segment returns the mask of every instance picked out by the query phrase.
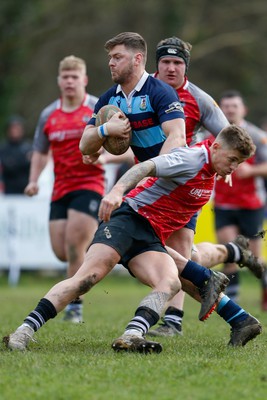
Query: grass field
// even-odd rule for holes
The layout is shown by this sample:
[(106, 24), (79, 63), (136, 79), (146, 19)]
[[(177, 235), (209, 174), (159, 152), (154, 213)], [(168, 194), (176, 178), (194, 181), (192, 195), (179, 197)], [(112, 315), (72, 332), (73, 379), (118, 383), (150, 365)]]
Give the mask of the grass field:
[[(245, 348), (227, 348), (230, 330), (228, 325), (214, 313), (206, 323), (199, 322), (197, 317), (200, 306), (188, 297), (185, 307), (184, 337), (160, 338), (163, 348), (162, 354), (142, 355), (138, 354), (114, 353), (110, 346), (113, 339), (120, 335), (141, 299), (149, 290), (128, 275), (122, 276), (113, 275), (107, 278), (86, 295), (84, 311), (86, 323), (75, 325), (69, 325), (61, 321), (61, 315), (51, 321), (36, 334), (37, 343), (31, 343), (29, 351), (24, 353), (10, 352), (1, 343), (0, 358), (0, 400), (38, 399), (53, 400), (105, 400), (109, 399), (124, 400), (171, 400), (175, 399), (192, 400), (257, 399), (262, 400), (267, 399), (267, 314), (260, 311), (260, 283), (248, 272), (242, 271), (242, 282), (240, 304), (262, 321), (264, 331), (257, 339), (248, 343)], [(1, 306), (0, 329), (1, 336), (8, 334), (17, 327), (45, 293), (59, 278), (45, 278), (35, 274), (24, 274), (17, 288), (8, 288), (6, 276), (0, 276), (0, 302)]]

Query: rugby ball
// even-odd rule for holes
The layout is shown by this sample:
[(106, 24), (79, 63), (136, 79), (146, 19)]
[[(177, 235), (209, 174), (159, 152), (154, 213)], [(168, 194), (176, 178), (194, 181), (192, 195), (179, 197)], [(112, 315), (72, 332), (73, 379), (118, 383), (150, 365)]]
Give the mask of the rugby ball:
[[(107, 136), (103, 143), (103, 147), (110, 153), (114, 155), (120, 155), (126, 152), (130, 146), (131, 136), (131, 131), (127, 138), (113, 137)], [(126, 116), (119, 108), (114, 105), (104, 105), (98, 112), (96, 116), (96, 126), (102, 125), (108, 121), (115, 113), (120, 112), (123, 114), (123, 119), (126, 119)]]

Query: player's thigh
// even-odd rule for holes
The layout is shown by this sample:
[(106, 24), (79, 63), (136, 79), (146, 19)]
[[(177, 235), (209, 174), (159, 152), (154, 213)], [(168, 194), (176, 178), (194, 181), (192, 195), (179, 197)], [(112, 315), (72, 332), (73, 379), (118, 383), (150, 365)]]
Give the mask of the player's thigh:
[(59, 219), (57, 220), (50, 220), (49, 223), (49, 228), (51, 245), (53, 250), (55, 254), (60, 260), (65, 261), (66, 261), (65, 242), (65, 235), (66, 231), (67, 221), (66, 219)]
[(172, 234), (168, 239), (166, 243), (169, 247), (171, 247), (183, 256), (188, 259), (191, 258), (191, 252), (193, 244), (194, 236), (194, 232), (192, 229), (186, 228), (185, 227), (173, 233)]
[(169, 291), (172, 285), (176, 285), (179, 281), (177, 268), (175, 264), (173, 259), (166, 253), (154, 251), (149, 251), (140, 254), (131, 259), (129, 263), (129, 268), (132, 273), (139, 281), (152, 288), (161, 291)]
[(66, 242), (66, 245), (86, 246), (88, 247), (91, 242), (98, 227), (98, 221), (93, 217), (89, 215), (79, 211), (72, 209), (68, 209), (68, 216), (66, 228), (66, 234), (65, 238)]

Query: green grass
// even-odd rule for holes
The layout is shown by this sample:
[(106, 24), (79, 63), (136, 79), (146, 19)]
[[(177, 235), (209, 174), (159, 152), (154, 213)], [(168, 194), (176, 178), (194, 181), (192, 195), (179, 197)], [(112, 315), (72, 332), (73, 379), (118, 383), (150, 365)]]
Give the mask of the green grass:
[[(184, 337), (160, 338), (163, 348), (162, 354), (143, 355), (137, 354), (115, 354), (110, 346), (113, 339), (121, 334), (142, 298), (149, 290), (131, 277), (112, 275), (95, 287), (85, 298), (85, 324), (71, 325), (61, 322), (61, 315), (49, 322), (35, 335), (38, 343), (31, 343), (30, 350), (25, 353), (11, 352), (5, 349), (2, 343), (0, 350), (0, 400), (20, 399), (71, 400), (114, 400), (156, 400), (160, 399), (167, 400), (179, 399), (186, 400), (257, 399), (261, 400), (266, 399), (267, 387), (267, 335), (265, 331), (255, 340), (250, 342), (243, 348), (227, 348), (230, 332), (229, 325), (214, 313), (206, 323), (199, 322), (197, 318), (199, 305), (189, 298), (185, 302)], [(3, 337), (15, 329), (35, 306), (39, 300), (58, 279), (41, 277), (37, 274), (23, 274), (19, 287), (13, 288), (8, 287), (5, 275), (0, 278), (0, 332)], [(240, 303), (247, 310), (260, 319), (264, 329), (267, 324), (267, 313), (260, 310), (260, 284), (250, 273), (242, 271), (242, 279)]]

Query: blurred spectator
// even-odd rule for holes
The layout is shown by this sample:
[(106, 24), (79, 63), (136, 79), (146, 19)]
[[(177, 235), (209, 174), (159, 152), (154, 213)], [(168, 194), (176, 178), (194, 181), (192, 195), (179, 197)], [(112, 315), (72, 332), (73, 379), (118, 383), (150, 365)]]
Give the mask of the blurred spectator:
[(27, 185), (30, 168), (31, 156), (31, 149), (32, 147), (31, 142), (26, 139), (24, 121), (22, 117), (15, 115), (8, 118), (6, 133), (6, 139), (0, 146), (0, 159), (2, 172), (3, 192), (6, 194), (23, 194), (25, 186)]

